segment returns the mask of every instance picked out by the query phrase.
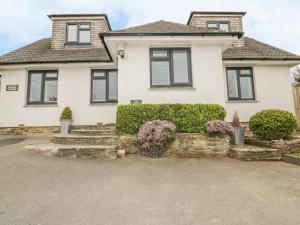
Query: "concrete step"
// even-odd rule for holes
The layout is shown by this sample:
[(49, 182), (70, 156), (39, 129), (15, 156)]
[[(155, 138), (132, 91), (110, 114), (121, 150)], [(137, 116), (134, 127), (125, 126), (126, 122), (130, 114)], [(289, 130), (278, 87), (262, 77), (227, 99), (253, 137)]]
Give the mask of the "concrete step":
[(54, 144), (73, 145), (117, 145), (118, 143), (118, 136), (112, 135), (91, 136), (87, 136), (75, 135), (69, 134), (71, 135), (55, 135), (52, 140), (52, 141)]
[(25, 147), (28, 151), (29, 150), (41, 153), (46, 155), (58, 157), (71, 157), (75, 158), (104, 159), (116, 159), (117, 157), (117, 145), (92, 145), (88, 146), (82, 145), (64, 145), (49, 143), (45, 143), (47, 144), (30, 145)]
[(281, 160), (282, 156), (280, 150), (276, 149), (269, 148), (256, 146), (250, 145), (245, 145), (237, 146), (233, 145), (230, 147), (229, 154), (230, 156), (241, 160), (252, 161), (275, 160)]
[(75, 135), (90, 136), (98, 136), (107, 135), (105, 136), (113, 135), (115, 134), (114, 130), (110, 129), (80, 129), (76, 130), (71, 130), (71, 134)]

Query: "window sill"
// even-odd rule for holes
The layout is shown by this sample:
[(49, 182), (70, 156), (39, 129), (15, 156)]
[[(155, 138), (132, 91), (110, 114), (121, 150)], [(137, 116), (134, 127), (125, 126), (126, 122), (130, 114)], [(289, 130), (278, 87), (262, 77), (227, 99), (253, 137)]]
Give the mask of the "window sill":
[(234, 101), (226, 101), (226, 103), (258, 103), (261, 101), (253, 100), (238, 100)]
[(196, 88), (189, 86), (167, 86), (163, 87), (150, 87), (149, 90), (196, 90)]
[(118, 102), (92, 102), (88, 105), (90, 106), (94, 106), (109, 105), (118, 105)]
[(58, 107), (58, 104), (27, 104), (22, 107)]

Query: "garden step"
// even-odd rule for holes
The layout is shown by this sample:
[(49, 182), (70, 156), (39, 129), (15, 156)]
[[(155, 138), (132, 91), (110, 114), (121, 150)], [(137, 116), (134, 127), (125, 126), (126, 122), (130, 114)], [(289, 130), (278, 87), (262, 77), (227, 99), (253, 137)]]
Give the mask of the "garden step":
[(237, 159), (250, 161), (255, 160), (253, 161), (272, 160), (282, 160), (281, 151), (277, 149), (262, 147), (249, 145), (245, 145), (237, 146), (233, 145), (230, 147), (229, 154), (230, 156)]
[(95, 130), (87, 129), (79, 129), (77, 130), (71, 130), (71, 134), (78, 135), (89, 136), (93, 136), (110, 135), (114, 135), (114, 130), (110, 129), (93, 129)]
[(55, 135), (52, 140), (52, 142), (56, 144), (75, 145), (117, 145), (118, 143), (118, 137), (114, 135), (91, 136), (72, 135)]
[(101, 125), (78, 125), (72, 126), (72, 129), (77, 130), (110, 130), (108, 131), (113, 130), (115, 129), (115, 125), (111, 124), (103, 125), (99, 124)]
[(83, 158), (87, 158), (108, 159), (116, 159), (117, 157), (117, 145), (92, 145), (88, 146), (82, 145), (64, 145), (49, 143), (45, 143), (47, 144), (30, 145), (25, 147), (26, 149), (37, 152), (47, 155), (59, 157), (64, 157)]

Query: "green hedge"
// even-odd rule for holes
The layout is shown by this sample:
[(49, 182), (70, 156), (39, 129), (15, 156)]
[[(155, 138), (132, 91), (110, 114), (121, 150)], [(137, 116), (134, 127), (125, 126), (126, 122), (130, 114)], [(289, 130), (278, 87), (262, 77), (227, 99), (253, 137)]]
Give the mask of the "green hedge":
[(284, 139), (289, 137), (293, 133), (297, 126), (297, 122), (292, 113), (286, 111), (275, 109), (271, 109), (267, 110), (264, 110), (260, 112), (251, 117), (249, 122), (249, 126), (252, 132), (259, 138), (265, 140), (271, 140)]
[(139, 129), (145, 122), (159, 119), (160, 120), (166, 120), (171, 122), (175, 124), (177, 128), (177, 132), (196, 133), (205, 133), (205, 125), (208, 121), (215, 120), (223, 120), (226, 115), (225, 109), (221, 106), (216, 104), (132, 104), (130, 105), (122, 105), (118, 106), (117, 115), (116, 129), (118, 134), (136, 134), (139, 130)]

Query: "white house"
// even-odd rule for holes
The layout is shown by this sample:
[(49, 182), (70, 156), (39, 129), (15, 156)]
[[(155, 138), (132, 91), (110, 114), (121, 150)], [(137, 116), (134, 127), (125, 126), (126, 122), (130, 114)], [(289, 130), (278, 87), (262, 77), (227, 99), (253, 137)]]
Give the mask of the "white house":
[(187, 25), (164, 21), (159, 21), (135, 27), (112, 31), (106, 14), (87, 14), (49, 15), (53, 23), (52, 37), (40, 40), (0, 57), (1, 88), (0, 93), (0, 127), (14, 127), (21, 124), (27, 126), (59, 126), (59, 116), (64, 107), (69, 106), (73, 111), (75, 125), (92, 125), (99, 122), (106, 123), (114, 123), (117, 104), (146, 103), (215, 103), (223, 105), (227, 112), (227, 119), (231, 120), (232, 115), (237, 109), (242, 121), (248, 121), (250, 116), (263, 109), (278, 108), (294, 112), (294, 108), (289, 68), (300, 63), (300, 57), (250, 38), (244, 36), (242, 21), (244, 12), (192, 12)]

